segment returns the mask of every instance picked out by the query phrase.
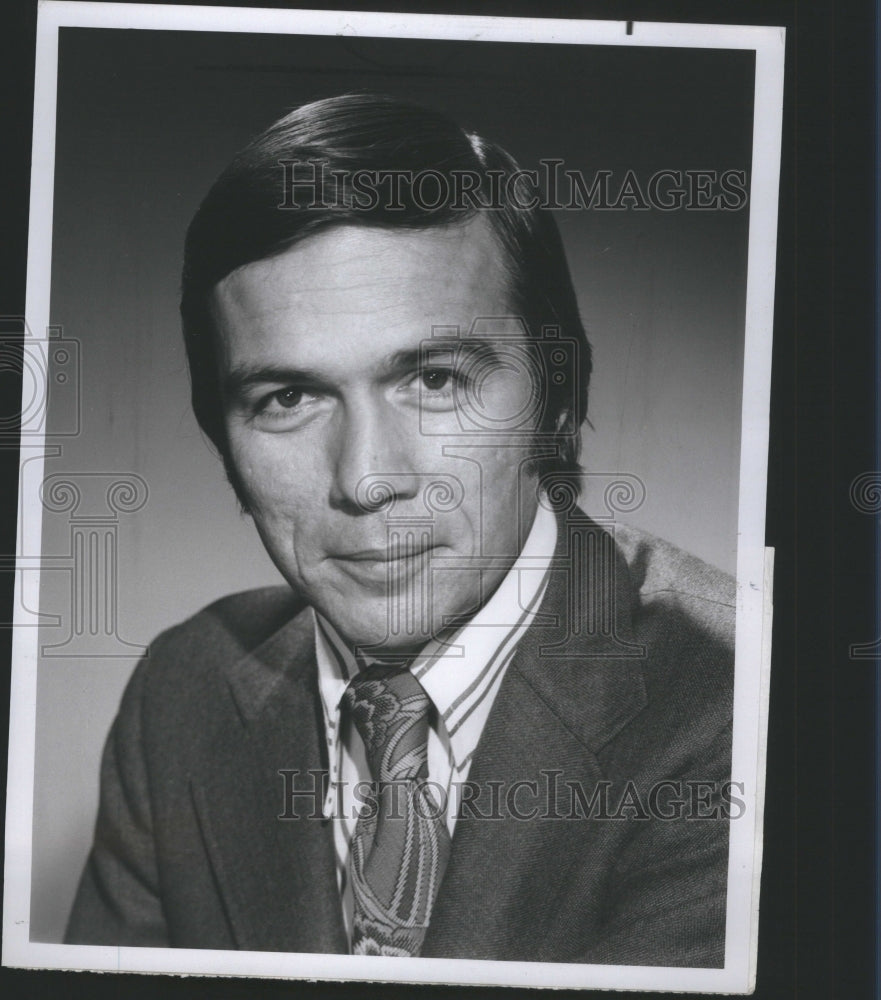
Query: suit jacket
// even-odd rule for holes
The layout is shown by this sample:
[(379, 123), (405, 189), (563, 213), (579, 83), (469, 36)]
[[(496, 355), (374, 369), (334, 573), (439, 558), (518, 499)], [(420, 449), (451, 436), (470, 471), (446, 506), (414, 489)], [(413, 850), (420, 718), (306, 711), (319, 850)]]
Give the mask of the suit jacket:
[[(737, 816), (737, 797), (725, 799), (730, 769), (734, 590), (731, 578), (659, 540), (617, 525), (612, 535), (577, 511), (562, 521), (549, 584), (538, 616), (517, 647), (483, 732), (469, 775), (480, 797), (457, 821), (449, 864), (435, 904), (422, 955), (484, 959), (699, 966), (723, 965), (729, 813)], [(321, 793), (290, 796), (281, 772), (298, 772), (296, 787), (302, 791), (327, 768), (310, 613), (299, 598), (287, 588), (269, 588), (225, 598), (159, 637), (132, 676), (105, 747), (95, 839), (71, 914), (68, 942), (303, 952), (347, 952), (337, 886), (331, 821), (320, 818)]]

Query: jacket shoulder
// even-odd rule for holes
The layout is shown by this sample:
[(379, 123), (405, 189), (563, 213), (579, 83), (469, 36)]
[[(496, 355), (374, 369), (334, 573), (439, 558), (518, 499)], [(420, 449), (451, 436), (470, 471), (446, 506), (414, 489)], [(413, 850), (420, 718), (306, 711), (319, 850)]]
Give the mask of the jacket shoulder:
[(736, 601), (736, 581), (731, 575), (666, 541), (633, 526), (618, 524), (615, 529), (615, 542), (627, 566), (641, 608), (645, 610), (675, 610), (686, 615), (714, 638), (727, 645), (733, 645)]
[(183, 669), (198, 673), (200, 666), (214, 673), (219, 665), (236, 661), (255, 650), (293, 619), (304, 614), (306, 603), (287, 586), (274, 586), (245, 591), (220, 598), (187, 619), (161, 633), (150, 645), (146, 659), (147, 672), (156, 675), (172, 668), (176, 673)]
[(638, 742), (612, 750), (625, 770), (637, 769), (639, 760), (645, 761), (646, 747), (652, 747), (650, 757), (661, 776), (677, 775), (697, 766), (704, 771), (698, 778), (729, 774), (735, 639), (736, 587), (733, 577), (668, 542), (630, 526), (616, 525), (615, 538), (620, 556), (626, 564), (631, 588), (633, 639), (645, 652), (638, 658), (647, 702), (639, 717)]

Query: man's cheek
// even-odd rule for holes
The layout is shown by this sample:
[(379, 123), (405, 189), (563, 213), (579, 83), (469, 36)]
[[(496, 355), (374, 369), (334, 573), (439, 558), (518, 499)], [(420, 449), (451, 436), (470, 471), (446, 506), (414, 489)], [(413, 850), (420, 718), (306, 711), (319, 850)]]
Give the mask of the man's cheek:
[(271, 483), (264, 482), (263, 486), (254, 498), (252, 509), (265, 523), (277, 526), (286, 533), (294, 529), (302, 532), (307, 529), (315, 530), (322, 521), (326, 507), (315, 492), (302, 479), (292, 478), (275, 478)]
[(314, 483), (297, 475), (275, 473), (271, 475), (262, 474), (244, 483), (251, 515), (267, 545), (287, 549), (295, 540), (298, 545), (310, 545), (318, 538), (326, 504), (322, 504)]
[[(476, 461), (480, 467), (481, 473), (480, 479), (485, 498), (494, 506), (515, 500), (516, 491), (521, 481), (527, 478), (524, 466), (528, 461), (528, 454), (521, 439), (513, 437), (501, 439), (498, 438), (473, 452)], [(500, 484), (505, 484), (505, 490), (500, 489)]]
[(296, 489), (302, 491), (303, 486), (316, 479), (315, 464), (304, 451), (289, 447), (280, 447), (271, 441), (267, 442), (259, 439), (252, 442), (243, 441), (232, 455), (242, 480), (250, 494), (270, 502), (283, 503)]

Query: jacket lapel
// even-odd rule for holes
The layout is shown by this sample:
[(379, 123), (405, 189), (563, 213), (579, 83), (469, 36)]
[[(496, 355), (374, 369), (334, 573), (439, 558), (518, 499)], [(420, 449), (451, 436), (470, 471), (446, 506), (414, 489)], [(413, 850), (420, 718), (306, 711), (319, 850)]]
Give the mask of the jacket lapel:
[[(508, 669), (480, 741), (468, 778), (478, 797), (472, 814), (460, 813), (454, 835), (452, 855), (436, 903), (422, 955), (481, 958), (553, 960), (572, 928), (559, 927), (555, 917), (570, 886), (574, 866), (582, 866), (599, 836), (591, 824), (566, 818), (573, 810), (573, 787), (589, 801), (603, 777), (597, 756), (602, 747), (640, 712), (647, 702), (641, 667), (643, 651), (634, 641), (631, 625), (633, 590), (627, 569), (609, 534), (579, 513), (575, 520), (561, 521), (551, 577), (537, 619), (523, 638)], [(579, 913), (583, 927), (590, 928), (601, 900), (588, 897)], [(598, 842), (593, 853), (599, 872), (608, 863)]]
[[(320, 739), (323, 732), (315, 680), (314, 646), (310, 616), (302, 613), (258, 648), (225, 671), (227, 717), (216, 729), (217, 735), (205, 773), (191, 776), (192, 793), (202, 833), (237, 948), (297, 952), (346, 952), (347, 945), (336, 887), (336, 869), (331, 822), (322, 818), (322, 773), (327, 771)], [(296, 786), (287, 785), (280, 771), (297, 772)], [(292, 786), (308, 794), (290, 797), (285, 794)]]

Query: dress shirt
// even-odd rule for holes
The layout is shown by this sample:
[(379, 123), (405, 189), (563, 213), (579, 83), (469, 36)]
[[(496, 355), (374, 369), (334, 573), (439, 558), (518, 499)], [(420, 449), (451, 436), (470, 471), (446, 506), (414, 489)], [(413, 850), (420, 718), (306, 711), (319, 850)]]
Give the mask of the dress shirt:
[[(436, 799), (446, 804), (446, 822), (452, 836), (458, 812), (460, 788), (467, 778), (473, 756), (501, 682), (518, 643), (534, 619), (547, 586), (549, 569), (555, 548), (557, 528), (554, 514), (540, 503), (523, 550), (487, 603), (464, 625), (451, 634), (430, 641), (408, 666), (432, 701), (428, 742), (428, 779)], [(347, 932), (351, 935), (353, 900), (348, 871), (351, 840), (364, 796), (356, 797), (356, 785), (372, 780), (362, 740), (356, 729), (341, 716), (341, 700), (350, 680), (360, 669), (354, 656), (327, 619), (314, 612), (317, 663), (329, 762), (329, 782), (323, 815), (333, 819), (338, 881)]]

